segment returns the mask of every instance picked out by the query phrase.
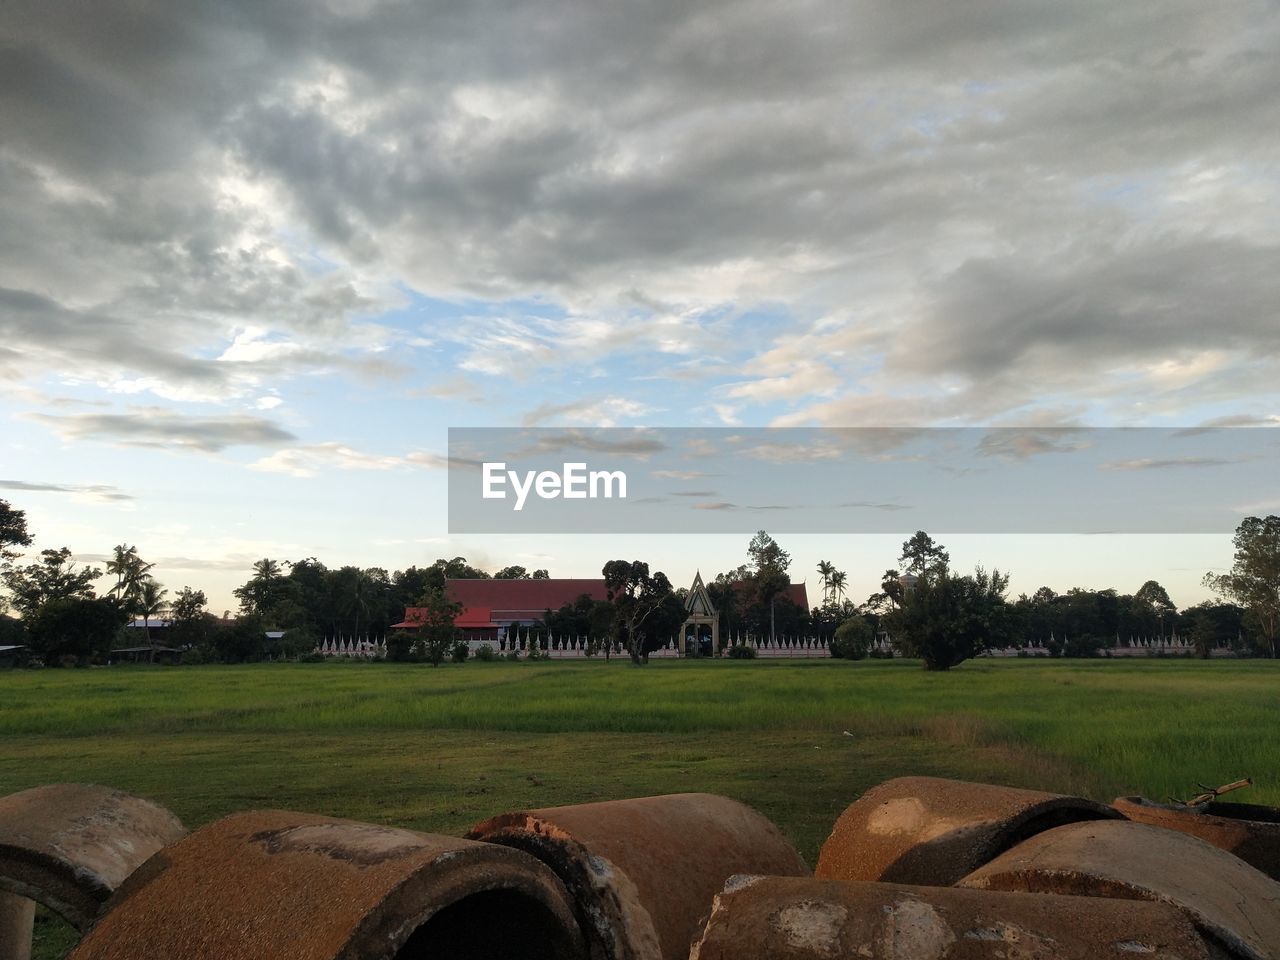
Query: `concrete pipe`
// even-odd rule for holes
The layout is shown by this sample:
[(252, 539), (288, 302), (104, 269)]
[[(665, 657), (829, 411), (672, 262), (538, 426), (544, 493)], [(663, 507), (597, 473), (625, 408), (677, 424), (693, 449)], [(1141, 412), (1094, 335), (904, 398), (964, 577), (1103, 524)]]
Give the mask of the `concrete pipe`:
[(776, 826), (752, 809), (726, 797), (704, 794), (679, 794), (507, 813), (479, 823), (466, 836), (525, 850), (549, 865), (569, 888), (592, 960), (683, 960), (704, 924), (713, 898), (731, 875), (744, 872), (791, 876), (808, 875), (808, 867)]
[(704, 934), (691, 953), (690, 960), (739, 960), (744, 957), (766, 957), (772, 960), (833, 960), (846, 957), (867, 960), (1086, 960), (1208, 960), (1210, 953), (1190, 922), (1177, 909), (1166, 904), (1123, 902), (1098, 898), (987, 892), (952, 888), (788, 878), (735, 877), (717, 898)]
[(307, 814), (278, 811), (255, 811), (234, 815), (204, 827), (151, 859), (109, 902), (102, 918), (69, 956), (75, 960), (411, 960), (433, 956), (475, 960), (577, 960), (583, 955), (581, 939), (565, 889), (548, 868), (518, 851), (458, 839)]
[(57, 784), (33, 788), (0, 798), (0, 957), (22, 957), (30, 948), (35, 902), (50, 908), (82, 933), (96, 918), (102, 904), (140, 864), (157, 851), (187, 833), (181, 822), (168, 810), (142, 798), (103, 786), (83, 784)]
[(1121, 818), (1112, 807), (1085, 799), (1013, 788), (928, 777), (905, 777), (887, 781), (869, 790), (842, 813), (822, 848), (815, 875), (823, 879), (877, 881), (948, 886), (1017, 843), (1044, 830), (1067, 823)]
[(1160, 804), (1138, 797), (1120, 797), (1112, 805), (1130, 820), (1189, 834), (1231, 853), (1265, 873), (1273, 879), (1280, 880), (1280, 808), (1258, 805), (1215, 801), (1196, 807)]
[(1181, 908), (1206, 938), (1228, 950), (1232, 956), (1254, 960), (1280, 959), (1280, 884), (1231, 855), (1195, 837), (1125, 820), (1066, 825), (1036, 836), (990, 862), (959, 882), (961, 886), (978, 889), (1049, 893), (1161, 901)]

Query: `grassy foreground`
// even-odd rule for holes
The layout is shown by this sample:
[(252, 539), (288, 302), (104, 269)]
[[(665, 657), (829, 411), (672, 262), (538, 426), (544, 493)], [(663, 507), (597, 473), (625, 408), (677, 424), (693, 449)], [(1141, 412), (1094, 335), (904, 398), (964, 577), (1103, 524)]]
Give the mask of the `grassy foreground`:
[[(171, 807), (191, 827), (248, 807), (291, 808), (452, 834), (505, 809), (684, 791), (721, 792), (752, 805), (779, 824), (811, 863), (837, 814), (870, 785), (901, 774), (931, 774), (1082, 794), (1105, 800), (1133, 792), (1160, 799), (1194, 793), (1196, 782), (1223, 783), (1250, 774), (1257, 785), (1238, 799), (1280, 805), (1280, 742), (1273, 736), (1280, 664), (1261, 661), (974, 661), (946, 674), (925, 674), (914, 661), (655, 662), (639, 670), (625, 663), (474, 663), (440, 666), (326, 663), (184, 668), (143, 667), (0, 672), (0, 794), (55, 781), (99, 782), (143, 794)], [(51, 941), (40, 955), (59, 956)]]

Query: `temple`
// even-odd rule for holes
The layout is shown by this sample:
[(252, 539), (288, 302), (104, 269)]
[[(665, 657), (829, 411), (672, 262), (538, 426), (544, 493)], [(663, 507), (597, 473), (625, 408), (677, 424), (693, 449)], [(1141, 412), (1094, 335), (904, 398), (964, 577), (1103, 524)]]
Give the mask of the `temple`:
[[(572, 605), (584, 595), (599, 602), (609, 599), (604, 579), (450, 579), (446, 581), (446, 594), (450, 601), (460, 604), (463, 608), (454, 623), (471, 646), (484, 642), (501, 644), (510, 636), (515, 637), (520, 629), (543, 621), (548, 610), (556, 611), (567, 604)], [(675, 646), (683, 656), (710, 656), (721, 649), (720, 617), (699, 571), (684, 599), (686, 617)], [(780, 595), (805, 610), (809, 609), (805, 583), (793, 583)], [(423, 608), (406, 608), (404, 621), (392, 625), (392, 629), (416, 630), (423, 622)]]

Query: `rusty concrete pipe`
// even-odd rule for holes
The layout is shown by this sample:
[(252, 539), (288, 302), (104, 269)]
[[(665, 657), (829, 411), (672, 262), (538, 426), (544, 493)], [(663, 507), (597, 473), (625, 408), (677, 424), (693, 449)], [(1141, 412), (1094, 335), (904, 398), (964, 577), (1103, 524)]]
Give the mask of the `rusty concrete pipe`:
[(84, 784), (55, 784), (33, 788), (0, 798), (0, 957), (20, 957), (30, 949), (35, 902), (48, 907), (82, 932), (94, 921), (103, 902), (153, 853), (187, 833), (181, 822), (170, 811), (145, 799), (103, 786)]
[(1210, 953), (1190, 922), (1175, 908), (1166, 904), (1123, 902), (1099, 898), (988, 892), (953, 888), (789, 878), (734, 877), (715, 901), (709, 921), (689, 960), (739, 960), (744, 957), (766, 957), (772, 960), (832, 960), (845, 957), (866, 960), (1087, 960), (1208, 960)]
[(1120, 797), (1112, 805), (1129, 820), (1174, 830), (1194, 836), (1231, 853), (1265, 873), (1273, 879), (1280, 880), (1280, 809), (1268, 806), (1214, 801), (1195, 807), (1161, 804), (1139, 797)]
[(1280, 884), (1237, 858), (1197, 838), (1148, 825), (1120, 820), (1066, 825), (1038, 835), (991, 861), (961, 881), (960, 886), (977, 889), (1066, 894), (1168, 902), (1183, 911), (1207, 939), (1246, 960), (1280, 960)]
[(564, 886), (544, 865), (518, 851), (470, 841), (302, 813), (254, 811), (228, 817), (200, 829), (153, 857), (109, 902), (101, 919), (69, 956), (75, 960), (419, 960), (430, 955), (465, 960), (576, 960), (582, 956), (581, 939)]
[(683, 960), (704, 924), (713, 898), (729, 877), (740, 872), (802, 877), (810, 872), (792, 845), (769, 820), (745, 805), (726, 797), (706, 794), (677, 794), (507, 813), (479, 823), (466, 836), (528, 851), (557, 872), (571, 893), (592, 960)]
[(869, 790), (842, 813), (821, 850), (815, 874), (818, 878), (948, 886), (1029, 836), (1064, 823), (1121, 818), (1112, 807), (1081, 798), (998, 786), (930, 777), (905, 777), (887, 781)]
[(0, 960), (30, 960), (32, 952), (35, 911), (36, 904), (33, 900), (0, 890)]

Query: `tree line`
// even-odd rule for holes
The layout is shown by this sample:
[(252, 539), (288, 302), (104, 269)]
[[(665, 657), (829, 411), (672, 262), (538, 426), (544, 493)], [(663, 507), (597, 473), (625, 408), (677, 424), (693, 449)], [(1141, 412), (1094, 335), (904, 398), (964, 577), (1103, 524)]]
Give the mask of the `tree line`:
[[(1276, 656), (1280, 616), (1280, 517), (1246, 517), (1236, 530), (1233, 569), (1204, 577), (1216, 598), (1179, 611), (1161, 584), (1150, 579), (1132, 594), (1075, 588), (1060, 594), (1046, 586), (1010, 600), (1008, 573), (979, 567), (966, 575), (952, 569), (948, 550), (922, 530), (904, 542), (896, 567), (884, 571), (879, 590), (858, 604), (846, 597), (848, 577), (830, 561), (818, 562), (821, 603), (807, 610), (789, 598), (791, 555), (763, 530), (748, 542), (744, 563), (705, 582), (717, 611), (722, 647), (733, 647), (745, 638), (820, 637), (837, 657), (867, 656), (883, 638), (930, 669), (946, 669), (991, 648), (1034, 646), (1062, 656), (1091, 656), (1116, 645), (1175, 636), (1192, 643), (1203, 656), (1221, 646), (1246, 655)], [(166, 619), (166, 643), (187, 650), (186, 660), (239, 661), (306, 654), (326, 637), (386, 637), (392, 659), (424, 658), (439, 663), (460, 637), (453, 623), (461, 609), (444, 592), (447, 579), (547, 579), (548, 570), (511, 565), (491, 574), (458, 557), (396, 571), (347, 565), (331, 568), (312, 557), (290, 562), (266, 558), (254, 563), (249, 579), (233, 591), (239, 605), (237, 618), (210, 614), (204, 592), (187, 585), (171, 597), (134, 546), (117, 544), (104, 569), (114, 580), (102, 597), (94, 589), (104, 570), (75, 564), (69, 547), (42, 550), (38, 558), (22, 564), (21, 548), (32, 544), (24, 512), (0, 499), (0, 578), (16, 618), (0, 615), (0, 645), (22, 644), (47, 663), (97, 661), (134, 640), (120, 628), (139, 618), (147, 641), (151, 619)], [(604, 656), (625, 652), (637, 665), (681, 631), (687, 592), (642, 561), (618, 559), (601, 568), (607, 598), (578, 597), (521, 631), (532, 638), (577, 637), (589, 639)], [(409, 607), (424, 608), (426, 620), (414, 630), (388, 634)]]

